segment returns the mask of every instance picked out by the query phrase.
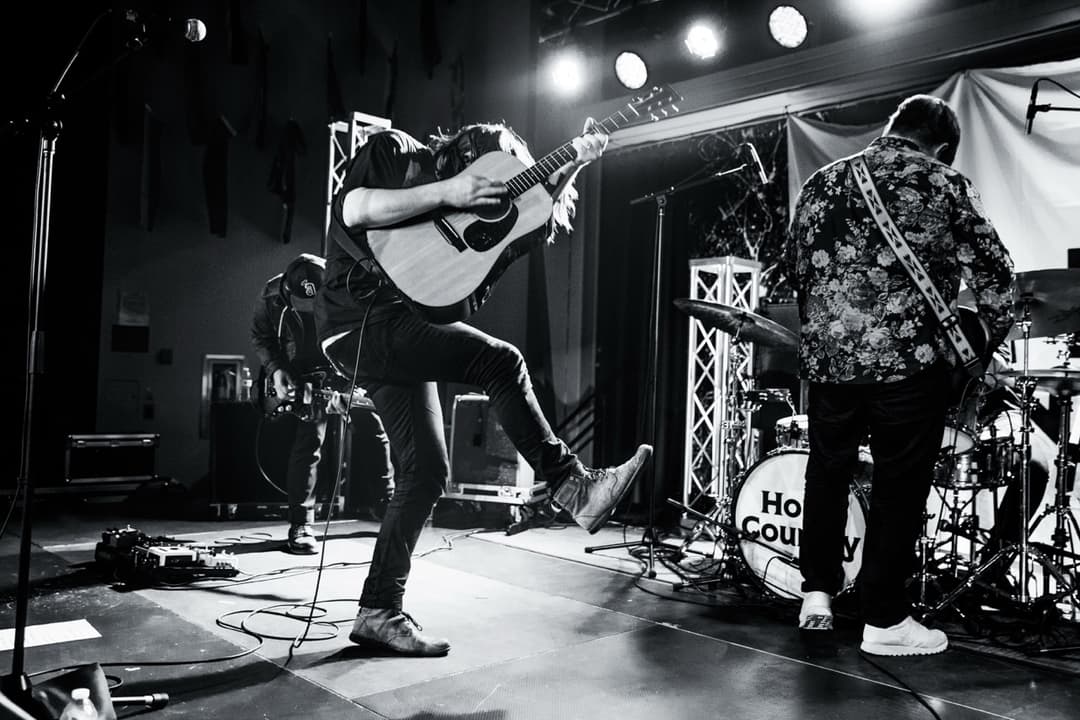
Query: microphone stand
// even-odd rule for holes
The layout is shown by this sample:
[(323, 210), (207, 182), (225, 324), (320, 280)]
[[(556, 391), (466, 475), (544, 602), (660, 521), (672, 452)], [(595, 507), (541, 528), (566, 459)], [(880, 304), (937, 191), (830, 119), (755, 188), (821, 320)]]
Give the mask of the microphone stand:
[(1027, 113), (1027, 133), (1030, 135), (1035, 115), (1039, 112), (1061, 111), (1076, 112), (1080, 112), (1080, 106), (1055, 106), (1049, 103), (1043, 104), (1036, 104), (1035, 100), (1037, 96), (1038, 88), (1039, 83), (1045, 81), (1053, 84), (1072, 95), (1080, 98), (1080, 96), (1060, 83), (1051, 78), (1041, 77), (1035, 80), (1032, 87), (1032, 94)]
[[(751, 164), (744, 163), (738, 166), (701, 177), (696, 172), (688, 178), (666, 188), (632, 199), (629, 204), (634, 205), (650, 201), (655, 201), (656, 211), (654, 230), (654, 266), (652, 290), (652, 314), (650, 328), (651, 351), (646, 378), (647, 385), (646, 404), (646, 436), (651, 438), (655, 446), (658, 384), (661, 305), (662, 263), (666, 210), (669, 198), (677, 193), (747, 169)], [(647, 549), (645, 573), (649, 579), (656, 578), (655, 562), (657, 549), (678, 553), (677, 548), (664, 545), (657, 536), (655, 525), (655, 503), (656, 469), (654, 464), (650, 471), (648, 493), (647, 525), (640, 540), (627, 542), (585, 547), (584, 552), (591, 553), (604, 550), (624, 548), (629, 549), (640, 547)]]
[(13, 503), (22, 497), (22, 506), (17, 581), (14, 637), (10, 674), (0, 678), (0, 691), (21, 708), (38, 718), (43, 710), (41, 704), (33, 698), (30, 681), (24, 667), (29, 588), (29, 571), (31, 550), (34, 489), (32, 460), (34, 412), (38, 378), (45, 374), (45, 336), (40, 320), (46, 281), (55, 153), (62, 128), (61, 114), (65, 98), (62, 92), (65, 80), (94, 31), (103, 19), (115, 11), (107, 9), (96, 16), (82, 37), (47, 96), (40, 117), (36, 118), (39, 134), (35, 187), (28, 303), (26, 363), (19, 473)]

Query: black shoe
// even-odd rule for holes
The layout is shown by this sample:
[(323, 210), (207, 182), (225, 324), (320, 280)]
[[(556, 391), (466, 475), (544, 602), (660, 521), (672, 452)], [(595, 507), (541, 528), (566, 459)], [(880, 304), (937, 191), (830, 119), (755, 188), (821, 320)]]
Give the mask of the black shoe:
[(289, 553), (303, 555), (313, 555), (319, 553), (319, 544), (309, 524), (303, 523), (297, 523), (291, 525), (289, 530), (286, 548)]
[(361, 608), (355, 620), (349, 636), (350, 641), (362, 646), (384, 648), (404, 655), (419, 656), (441, 656), (449, 653), (450, 645), (447, 640), (430, 637), (422, 633), (422, 627), (409, 615), (402, 610), (391, 608)]

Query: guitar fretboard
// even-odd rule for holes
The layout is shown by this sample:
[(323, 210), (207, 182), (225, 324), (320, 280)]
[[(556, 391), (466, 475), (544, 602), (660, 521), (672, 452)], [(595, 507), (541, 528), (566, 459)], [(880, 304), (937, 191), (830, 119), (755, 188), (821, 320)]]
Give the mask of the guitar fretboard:
[[(530, 166), (506, 182), (511, 197), (516, 198), (534, 186), (543, 182), (556, 171), (577, 157), (577, 153), (571, 142), (567, 142), (547, 154)], [(639, 114), (630, 104), (625, 107), (632, 115), (620, 110), (595, 124), (595, 129), (607, 135), (636, 118)]]

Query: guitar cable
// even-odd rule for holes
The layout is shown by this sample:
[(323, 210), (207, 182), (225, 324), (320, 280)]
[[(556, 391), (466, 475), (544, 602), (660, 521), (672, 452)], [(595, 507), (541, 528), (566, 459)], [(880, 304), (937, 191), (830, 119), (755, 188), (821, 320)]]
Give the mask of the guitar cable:
[[(325, 556), (334, 499), (338, 497), (344, 477), (343, 472), (345, 439), (350, 423), (351, 399), (357, 387), (357, 373), (367, 322), (377, 294), (374, 290), (365, 297), (368, 301), (358, 332), (357, 346), (348, 389), (349, 403), (341, 421), (341, 435), (338, 440), (336, 470), (333, 491), (330, 496), (331, 502), (328, 506), (323, 531), (323, 541), (321, 545), (312, 601), (308, 605), (308, 614), (304, 624), (304, 628), (294, 639), (290, 645), (287, 663), (291, 661), (295, 650), (305, 642), (314, 623), (325, 560)], [(320, 609), (321, 617), (325, 615), (325, 609)], [(355, 265), (350, 269), (347, 281), (350, 276)]]

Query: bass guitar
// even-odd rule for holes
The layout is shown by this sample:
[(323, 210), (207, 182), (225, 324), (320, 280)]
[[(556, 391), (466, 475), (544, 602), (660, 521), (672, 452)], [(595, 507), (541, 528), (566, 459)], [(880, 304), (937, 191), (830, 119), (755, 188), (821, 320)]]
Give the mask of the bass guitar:
[[(481, 155), (461, 172), (502, 181), (510, 192), (500, 206), (473, 212), (462, 210), (431, 213), (419, 219), (391, 227), (367, 231), (368, 250), (382, 272), (415, 311), (431, 322), (446, 323), (464, 319), (481, 307), (498, 278), (513, 261), (544, 240), (541, 233), (533, 233), (550, 220), (554, 201), (542, 184), (553, 174), (577, 156), (569, 141), (529, 166), (508, 153), (495, 151)], [(596, 124), (597, 131), (607, 135), (619, 128), (645, 120), (656, 120), (678, 111), (676, 103), (683, 99), (668, 86), (656, 86), (647, 94), (637, 98)]]
[[(277, 396), (272, 377), (261, 371), (256, 401), (266, 416), (271, 419), (290, 414), (305, 420), (312, 420), (324, 413), (328, 402), (337, 391), (344, 396), (349, 389), (337, 389), (332, 381), (338, 377), (332, 371), (318, 370), (301, 375), (294, 397), (282, 399)], [(360, 388), (355, 388), (349, 404), (350, 409), (359, 408), (374, 410), (374, 404)]]

